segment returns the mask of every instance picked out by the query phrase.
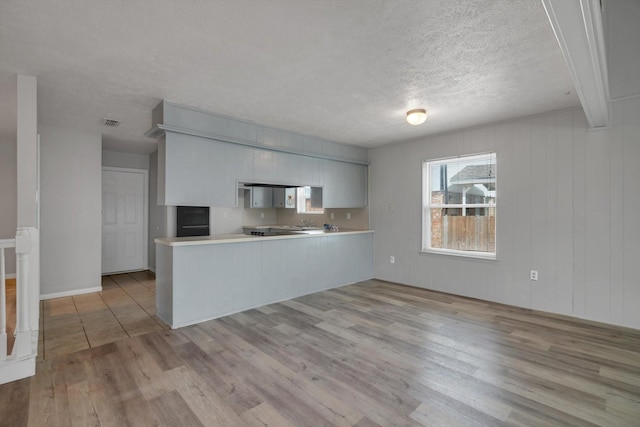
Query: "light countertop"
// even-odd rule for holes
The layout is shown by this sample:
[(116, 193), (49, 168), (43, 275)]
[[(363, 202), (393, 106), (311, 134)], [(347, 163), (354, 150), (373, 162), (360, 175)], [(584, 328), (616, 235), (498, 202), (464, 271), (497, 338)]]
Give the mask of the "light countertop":
[(242, 234), (233, 234), (209, 236), (179, 237), (173, 237), (157, 238), (153, 241), (157, 244), (167, 246), (186, 246), (233, 243), (251, 242), (288, 239), (311, 238), (344, 235), (369, 233), (373, 233), (375, 230), (368, 230), (346, 229), (341, 228), (340, 231), (332, 232), (328, 231), (323, 233), (311, 234), (297, 234), (269, 236), (254, 236)]

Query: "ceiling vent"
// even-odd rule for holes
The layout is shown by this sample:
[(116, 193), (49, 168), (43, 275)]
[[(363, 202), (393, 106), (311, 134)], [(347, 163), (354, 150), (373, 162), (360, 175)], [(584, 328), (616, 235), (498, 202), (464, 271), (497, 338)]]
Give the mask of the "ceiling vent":
[(114, 128), (118, 127), (120, 125), (120, 121), (113, 119), (105, 118), (103, 124), (104, 126)]

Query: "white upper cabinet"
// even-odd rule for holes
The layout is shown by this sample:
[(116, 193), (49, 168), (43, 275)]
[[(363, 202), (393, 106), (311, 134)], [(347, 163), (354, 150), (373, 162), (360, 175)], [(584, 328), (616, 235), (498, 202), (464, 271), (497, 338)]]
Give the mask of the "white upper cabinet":
[(285, 185), (323, 187), (324, 208), (348, 208), (365, 207), (367, 203), (367, 182), (366, 149), (343, 145), (306, 136), (238, 121), (164, 101), (154, 109), (152, 135), (156, 137), (165, 134), (165, 140), (160, 143), (158, 158), (158, 205), (211, 206), (237, 206), (237, 182), (273, 183)]
[[(245, 208), (270, 208), (274, 207), (274, 189), (270, 187), (250, 187), (245, 194), (244, 201), (245, 199)], [(283, 203), (284, 201), (284, 195), (283, 197)]]
[[(323, 187), (323, 208), (358, 208), (367, 206), (367, 166), (358, 164), (322, 159), (247, 147), (204, 138), (167, 132), (164, 148), (164, 156), (159, 156), (159, 180), (164, 183), (164, 188), (159, 184), (158, 203), (163, 205), (188, 206), (235, 206), (237, 202), (236, 192), (237, 182), (252, 182), (282, 184), (294, 186), (310, 186)], [(268, 207), (262, 204), (258, 207)]]
[(273, 188), (273, 207), (278, 208), (285, 208), (286, 206), (286, 189), (284, 188)]
[(324, 161), (325, 165), (323, 189), (323, 208), (358, 208), (367, 206), (367, 166), (357, 164), (334, 161)]
[(164, 194), (158, 193), (158, 204), (177, 206), (234, 206), (237, 202), (237, 192), (236, 174), (239, 169), (239, 165), (230, 165), (228, 149), (231, 144), (188, 135), (167, 133), (164, 148), (165, 153), (163, 163), (158, 165), (159, 179), (164, 178)]

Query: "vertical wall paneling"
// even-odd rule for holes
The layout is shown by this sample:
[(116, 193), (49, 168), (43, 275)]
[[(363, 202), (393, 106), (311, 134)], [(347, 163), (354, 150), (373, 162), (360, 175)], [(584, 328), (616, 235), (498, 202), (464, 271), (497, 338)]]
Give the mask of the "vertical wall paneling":
[(506, 303), (511, 303), (509, 296), (513, 279), (514, 225), (510, 219), (514, 216), (514, 196), (515, 192), (514, 181), (501, 178), (512, 176), (514, 172), (513, 155), (513, 126), (509, 124), (503, 124), (495, 128), (497, 171), (497, 193), (496, 233), (497, 239), (496, 246), (498, 261), (499, 280), (494, 286), (494, 295), (497, 302)]
[(532, 236), (531, 222), (532, 218), (532, 203), (531, 199), (532, 185), (531, 141), (532, 137), (532, 125), (531, 120), (524, 120), (514, 123), (514, 129), (513, 140), (514, 148), (512, 161), (514, 166), (513, 173), (517, 185), (513, 188), (514, 212), (512, 218), (513, 230), (517, 243), (514, 248), (513, 277), (511, 303), (520, 306), (530, 306), (531, 300), (531, 286), (529, 278), (529, 272), (531, 268)]
[[(588, 132), (585, 114), (579, 109), (565, 110), (437, 136), (427, 139), (371, 149), (369, 154), (371, 190), (369, 209), (372, 227), (375, 231), (375, 274), (377, 278), (448, 292), (640, 329), (640, 276), (637, 265), (640, 258), (640, 200), (637, 195), (640, 175), (640, 97), (612, 103), (612, 129)], [(421, 161), (492, 150), (497, 152), (498, 172), (497, 261), (489, 261), (420, 253), (421, 213)], [(531, 268), (539, 271), (539, 281), (528, 280)], [(396, 256), (396, 264), (389, 264), (389, 255)]]
[(585, 294), (585, 315), (590, 318), (602, 321), (608, 321), (610, 308), (609, 303), (610, 293), (608, 287), (602, 285), (609, 280), (610, 225), (609, 208), (611, 202), (609, 188), (610, 166), (608, 153), (610, 149), (608, 130), (587, 132), (585, 143), (586, 152), (585, 163), (585, 205), (586, 209), (585, 214)]
[(624, 307), (625, 323), (640, 328), (640, 287), (640, 274), (638, 266), (640, 258), (638, 253), (640, 246), (640, 198), (638, 194), (640, 183), (640, 97), (632, 100), (620, 102), (623, 107), (619, 112), (622, 116), (622, 135), (624, 146), (624, 172), (623, 181), (624, 191), (623, 195), (624, 223), (624, 244), (623, 249), (624, 263), (623, 267), (624, 273), (623, 281), (624, 285)]
[(545, 131), (546, 131), (545, 140), (545, 157), (544, 162), (546, 166), (543, 181), (544, 186), (543, 195), (545, 202), (545, 210), (543, 214), (546, 220), (546, 231), (544, 234), (544, 260), (542, 265), (546, 265), (542, 276), (545, 284), (545, 302), (544, 307), (552, 311), (557, 311), (557, 295), (558, 289), (557, 272), (558, 250), (557, 245), (558, 239), (557, 232), (558, 228), (557, 225), (558, 193), (557, 189), (558, 175), (558, 162), (559, 164), (557, 147), (558, 139), (559, 119), (557, 115), (551, 115), (547, 117)]
[(625, 188), (624, 175), (624, 161), (625, 157), (623, 140), (624, 130), (622, 114), (619, 114), (620, 104), (613, 104), (612, 128), (609, 132), (610, 136), (609, 144), (611, 153), (609, 170), (610, 176), (608, 189), (610, 202), (609, 208), (610, 216), (609, 258), (610, 268), (610, 276), (608, 280), (611, 284), (609, 309), (611, 314), (611, 321), (619, 324), (624, 322), (624, 311), (617, 308), (624, 306), (624, 249), (623, 245), (625, 232), (624, 227)]
[(545, 263), (546, 237), (544, 233), (537, 232), (536, 230), (545, 230), (547, 226), (546, 207), (547, 203), (546, 190), (547, 168), (546, 156), (547, 116), (538, 116), (531, 119), (531, 191), (530, 195), (531, 205), (531, 247), (530, 270), (538, 270), (538, 281), (530, 281), (531, 291), (531, 308), (542, 309), (546, 307), (546, 296), (548, 284), (547, 267)]
[(574, 282), (573, 271), (573, 187), (573, 111), (563, 111), (554, 115), (557, 125), (556, 133), (557, 141), (556, 149), (557, 153), (556, 209), (557, 232), (556, 243), (558, 252), (557, 264), (558, 268), (557, 277), (557, 307), (559, 312), (563, 314), (573, 314), (573, 286)]
[(585, 313), (585, 246), (587, 242), (585, 224), (586, 208), (585, 204), (586, 200), (585, 176), (586, 146), (586, 135), (587, 129), (586, 118), (582, 115), (576, 112), (573, 116), (573, 152), (574, 176), (573, 201), (574, 205), (573, 218), (573, 231), (574, 229), (573, 242), (574, 249), (573, 256), (574, 281), (573, 304), (573, 313), (580, 317), (584, 317)]

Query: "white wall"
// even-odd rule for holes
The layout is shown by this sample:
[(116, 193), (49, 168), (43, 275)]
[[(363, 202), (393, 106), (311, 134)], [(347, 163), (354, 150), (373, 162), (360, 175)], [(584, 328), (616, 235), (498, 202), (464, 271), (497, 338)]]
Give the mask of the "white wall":
[(38, 187), (38, 141), (37, 98), (37, 80), (35, 76), (17, 75), (17, 163), (19, 167), (17, 171), (17, 221), (19, 227), (33, 227), (38, 228), (38, 208), (36, 198)]
[[(578, 109), (551, 113), (434, 137), (422, 141), (386, 146), (370, 150), (370, 216), (375, 235), (376, 278), (445, 292), (632, 327), (640, 329), (640, 281), (637, 266), (640, 259), (640, 108), (640, 98), (613, 103), (613, 126), (611, 130), (588, 132), (584, 113)], [(498, 166), (497, 261), (482, 260), (419, 253), (421, 246), (421, 160), (496, 150)], [(539, 270), (539, 281), (531, 282), (528, 276), (531, 269)], [(396, 264), (389, 264), (389, 255), (395, 256)], [(392, 203), (396, 206), (393, 212), (388, 207)]]
[(609, 82), (610, 94), (613, 99), (640, 94), (640, 56), (637, 52), (640, 41), (640, 0), (611, 0), (604, 3), (604, 24)]
[(156, 247), (154, 241), (155, 238), (168, 236), (167, 223), (167, 207), (157, 205), (157, 184), (158, 186), (157, 172), (158, 152), (156, 151), (149, 156), (149, 205), (148, 210), (149, 214), (148, 223), (149, 230), (148, 235), (148, 263), (150, 270), (155, 272), (156, 268)]
[[(14, 238), (16, 234), (17, 220), (17, 155), (15, 134), (12, 138), (2, 135), (0, 139), (0, 239), (7, 239)], [(15, 275), (15, 254), (14, 249), (5, 250), (5, 258), (6, 274)]]
[(149, 155), (116, 151), (102, 150), (102, 166), (136, 169), (142, 169), (149, 170)]
[(44, 298), (58, 295), (81, 293), (101, 288), (101, 134), (43, 125), (40, 126), (41, 144), (41, 293)]

